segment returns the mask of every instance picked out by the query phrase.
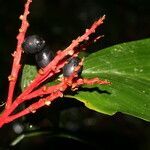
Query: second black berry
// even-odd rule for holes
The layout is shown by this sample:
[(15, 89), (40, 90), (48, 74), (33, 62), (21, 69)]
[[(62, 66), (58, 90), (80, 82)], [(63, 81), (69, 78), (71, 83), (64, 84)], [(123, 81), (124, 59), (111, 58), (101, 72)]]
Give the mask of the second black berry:
[(51, 62), (54, 56), (52, 49), (51, 51), (50, 49), (47, 45), (41, 52), (35, 54), (35, 58), (37, 63), (40, 68), (43, 68), (45, 67), (49, 64), (50, 60)]

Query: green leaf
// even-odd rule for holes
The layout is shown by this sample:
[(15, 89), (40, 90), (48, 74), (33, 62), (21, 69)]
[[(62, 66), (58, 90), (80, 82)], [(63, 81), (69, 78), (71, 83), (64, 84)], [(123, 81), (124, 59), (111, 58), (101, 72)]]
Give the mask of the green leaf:
[(22, 74), (21, 83), (21, 87), (22, 91), (30, 84), (37, 74), (37, 70), (36, 66), (30, 65), (26, 65), (28, 64), (24, 65)]
[[(113, 83), (110, 85), (101, 85), (85, 86), (78, 91), (75, 95), (66, 95), (69, 97), (75, 98), (80, 101), (84, 103), (89, 108), (102, 113), (112, 115), (116, 113), (116, 112), (120, 112), (138, 117), (148, 121), (150, 121), (150, 60), (150, 39), (143, 40), (116, 45), (99, 51), (88, 56), (85, 60), (84, 65), (84, 69), (82, 75), (83, 77), (90, 78), (98, 77), (102, 79), (106, 79)], [(25, 65), (23, 71), (21, 85), (23, 91), (34, 78), (37, 74), (37, 70), (35, 66)], [(54, 84), (53, 82), (50, 82), (49, 85)]]
[(84, 66), (83, 77), (90, 78), (98, 77), (102, 79), (106, 79), (113, 83), (110, 85), (95, 85), (92, 87), (98, 87), (92, 89), (90, 86), (81, 88), (81, 90), (77, 92), (74, 96), (69, 96), (77, 99), (85, 104), (89, 108), (102, 113), (112, 115), (116, 113), (116, 112), (120, 112), (138, 117), (148, 121), (150, 121), (150, 39), (143, 40), (125, 43), (106, 48), (90, 55), (85, 59)]

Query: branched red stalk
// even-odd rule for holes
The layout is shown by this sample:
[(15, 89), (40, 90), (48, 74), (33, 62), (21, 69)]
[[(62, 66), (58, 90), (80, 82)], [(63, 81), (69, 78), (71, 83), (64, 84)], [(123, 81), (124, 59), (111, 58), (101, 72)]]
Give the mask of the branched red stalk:
[(40, 98), (40, 100), (39, 101), (32, 104), (28, 107), (20, 112), (14, 115), (12, 115), (5, 120), (5, 124), (6, 123), (10, 122), (20, 117), (30, 113), (35, 113), (37, 109), (38, 109), (44, 106), (45, 105), (49, 106), (53, 100), (57, 99), (59, 97), (63, 97), (63, 93), (67, 88), (71, 87), (71, 88), (73, 91), (78, 89), (78, 87), (84, 84), (92, 85), (93, 84), (110, 84), (110, 82), (101, 80), (98, 78), (88, 79), (76, 78), (78, 77), (77, 72), (80, 67), (81, 66), (79, 66), (72, 76), (66, 78), (62, 78), (62, 82), (59, 84), (53, 86), (47, 87), (43, 86), (43, 87), (36, 91), (31, 93), (27, 98), (26, 96), (26, 100), (29, 99), (31, 99), (35, 97), (47, 95), (49, 95), (45, 97), (47, 98)]
[[(94, 33), (98, 26), (100, 26), (105, 18), (105, 16), (104, 16), (97, 21), (92, 25), (90, 29), (86, 29), (85, 33), (81, 36), (74, 40), (72, 42), (66, 49), (62, 51), (58, 51), (57, 54), (53, 60), (44, 68), (40, 69), (37, 75), (30, 85), (14, 100), (13, 99), (13, 95), (16, 82), (21, 65), (20, 64), (22, 50), (21, 46), (24, 40), (25, 34), (29, 25), (27, 20), (27, 16), (29, 13), (29, 8), (31, 1), (32, 0), (27, 0), (27, 2), (25, 5), (24, 15), (21, 16), (22, 24), (17, 37), (18, 41), (16, 50), (13, 55), (14, 57), (14, 61), (13, 63), (11, 75), (9, 77), (10, 82), (7, 102), (6, 103), (6, 108), (0, 117), (0, 127), (1, 127), (6, 123), (10, 122), (16, 119), (29, 113), (33, 113), (34, 112), (41, 107), (45, 105), (49, 105), (52, 101), (59, 97), (62, 97), (64, 92), (67, 88), (71, 88), (73, 90), (77, 90), (79, 86), (83, 85), (84, 84), (110, 84), (110, 82), (104, 81), (97, 78), (91, 79), (87, 79), (79, 78), (77, 74), (77, 72), (80, 68), (82, 66), (83, 60), (81, 61), (79, 65), (71, 76), (67, 78), (62, 78), (61, 82), (58, 84), (48, 87), (44, 86), (40, 88), (37, 88), (38, 86), (44, 82), (44, 81), (60, 72), (63, 66), (67, 63), (67, 59), (70, 57), (77, 57), (79, 53), (81, 50), (85, 50), (88, 45), (98, 40), (101, 36), (89, 40), (89, 36), (93, 33)], [(24, 102), (32, 99), (37, 97), (39, 97), (39, 101), (35, 102), (28, 107), (21, 111), (16, 113), (17, 114), (12, 114), (17, 107)], [(86, 41), (86, 44), (83, 44), (84, 41)]]
[(89, 36), (93, 33), (94, 33), (97, 27), (102, 24), (104, 19), (105, 19), (105, 16), (104, 16), (101, 18), (96, 22), (92, 25), (90, 29), (86, 29), (86, 32), (80, 37), (79, 37), (75, 40), (73, 40), (71, 44), (66, 49), (62, 51), (58, 51), (56, 56), (55, 57), (52, 62), (49, 63), (49, 65), (42, 69), (37, 76), (33, 81), (25, 90), (23, 93), (23, 97), (24, 96), (28, 94), (35, 88), (47, 79), (59, 72), (63, 65), (61, 63), (61, 67), (59, 66), (60, 64), (59, 64), (61, 60), (62, 60), (66, 57), (70, 55), (71, 57), (76, 51), (76, 49), (75, 49), (79, 44), (85, 40), (87, 41), (89, 40)]

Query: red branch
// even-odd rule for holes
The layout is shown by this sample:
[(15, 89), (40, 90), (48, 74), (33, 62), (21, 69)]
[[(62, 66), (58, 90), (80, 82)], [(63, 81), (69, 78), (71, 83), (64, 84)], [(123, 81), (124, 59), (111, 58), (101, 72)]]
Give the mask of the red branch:
[[(50, 105), (51, 101), (52, 101), (59, 97), (63, 97), (63, 94), (66, 89), (71, 88), (71, 90), (77, 90), (80, 85), (87, 84), (89, 85), (94, 84), (110, 84), (110, 82), (104, 81), (97, 78), (91, 79), (87, 79), (79, 78), (77, 73), (83, 63), (83, 59), (79, 64), (79, 65), (71, 76), (66, 78), (62, 78), (60, 83), (49, 87), (44, 86), (39, 88), (37, 87), (41, 84), (46, 80), (54, 75), (55, 75), (61, 71), (62, 67), (66, 64), (69, 57), (77, 57), (79, 53), (81, 50), (85, 50), (88, 45), (98, 40), (101, 36), (89, 40), (91, 34), (94, 33), (97, 28), (102, 24), (104, 19), (105, 19), (105, 16), (104, 16), (94, 23), (91, 27), (92, 28), (87, 29), (83, 35), (72, 41), (72, 43), (66, 49), (62, 51), (58, 51), (57, 54), (53, 60), (44, 68), (40, 69), (37, 75), (31, 84), (13, 101), (13, 97), (15, 85), (17, 80), (19, 71), (21, 66), (20, 63), (21, 58), (22, 50), (21, 46), (24, 40), (25, 34), (29, 25), (27, 20), (27, 16), (29, 13), (29, 8), (31, 1), (32, 0), (27, 0), (27, 4), (26, 2), (25, 7), (24, 14), (19, 18), (22, 20), (22, 24), (17, 37), (18, 41), (16, 50), (13, 55), (14, 57), (14, 61), (13, 63), (11, 75), (9, 77), (10, 84), (9, 85), (8, 98), (6, 104), (6, 108), (0, 117), (0, 127), (1, 127), (6, 123), (10, 122), (20, 117), (30, 113), (33, 113), (38, 109), (44, 106), (45, 105)], [(21, 111), (16, 113), (17, 114), (12, 114), (16, 109), (19, 105), (28, 100), (30, 100), (39, 96), (39, 100), (37, 102), (33, 102), (30, 106)], [(84, 41), (86, 41), (86, 44), (83, 44)]]
[(21, 67), (20, 61), (21, 59), (22, 50), (21, 46), (24, 40), (25, 34), (29, 25), (28, 20), (27, 22), (27, 17), (29, 13), (29, 7), (31, 2), (32, 2), (31, 0), (27, 0), (27, 4), (26, 2), (25, 7), (24, 14), (20, 16), (20, 18), (22, 21), (21, 27), (20, 27), (18, 36), (17, 37), (18, 42), (17, 45), (16, 49), (12, 55), (14, 58), (12, 68), (11, 75), (8, 77), (9, 83), (8, 96), (6, 104), (6, 109), (9, 109), (10, 105), (11, 106), (13, 98), (14, 91), (16, 83), (18, 76), (19, 71)]
[(32, 104), (28, 107), (22, 111), (14, 115), (12, 115), (5, 120), (5, 123), (8, 123), (20, 117), (30, 113), (35, 113), (36, 111), (37, 110), (45, 105), (49, 106), (53, 100), (57, 99), (59, 97), (63, 97), (63, 92), (68, 88), (71, 86), (71, 88), (73, 91), (78, 89), (78, 87), (84, 84), (92, 85), (95, 84), (110, 84), (110, 82), (104, 81), (97, 78), (91, 79), (83, 79), (81, 78), (74, 80), (75, 76), (71, 76), (73, 77), (65, 78), (64, 78), (60, 84), (49, 87), (44, 87), (40, 89), (35, 92), (32, 93), (27, 99), (33, 98), (39, 96), (48, 95), (50, 95), (45, 98), (41, 98), (39, 101)]

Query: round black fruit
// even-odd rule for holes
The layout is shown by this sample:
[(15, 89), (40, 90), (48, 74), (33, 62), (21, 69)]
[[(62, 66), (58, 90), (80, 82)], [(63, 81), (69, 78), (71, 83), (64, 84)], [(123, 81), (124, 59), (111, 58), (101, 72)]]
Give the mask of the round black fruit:
[(54, 54), (52, 50), (49, 50), (51, 49), (47, 46), (45, 47), (44, 48), (41, 52), (35, 54), (35, 58), (37, 63), (40, 68), (44, 68), (45, 67), (51, 62), (54, 57)]
[(36, 54), (36, 53), (41, 51), (45, 46), (46, 45), (45, 40), (41, 37), (37, 35), (30, 35), (32, 36), (28, 36), (24, 41), (22, 45), (22, 47), (25, 53), (30, 54)]
[[(68, 77), (73, 73), (75, 68), (78, 66), (80, 61), (81, 61), (80, 58), (76, 57), (72, 58), (71, 57), (68, 61), (68, 62), (63, 68), (63, 75), (64, 77)], [(78, 75), (81, 75), (82, 71), (83, 68), (81, 67), (78, 71)]]

